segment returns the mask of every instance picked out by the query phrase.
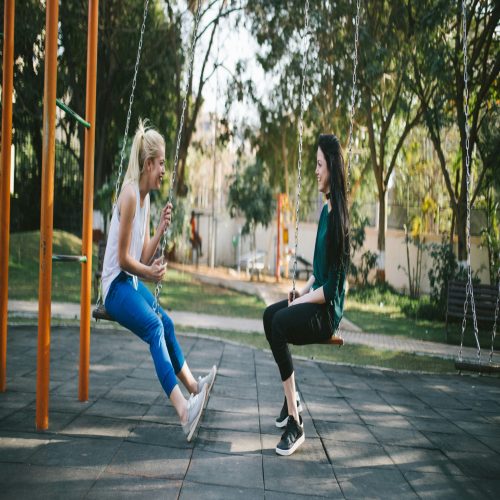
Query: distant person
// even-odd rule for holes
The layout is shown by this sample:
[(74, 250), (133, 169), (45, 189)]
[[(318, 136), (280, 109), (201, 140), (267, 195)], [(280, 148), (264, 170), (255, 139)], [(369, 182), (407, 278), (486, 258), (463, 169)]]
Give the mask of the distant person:
[(301, 345), (320, 343), (332, 337), (337, 329), (343, 314), (347, 265), (349, 261), (349, 219), (346, 195), (346, 182), (344, 162), (340, 145), (336, 135), (320, 135), (318, 144), (315, 174), (319, 190), (327, 197), (318, 224), (313, 263), (313, 273), (302, 290), (296, 293), (294, 298), (289, 292), (289, 298), (269, 306), (265, 311), (263, 317), (265, 333), (280, 373), (285, 395), (285, 399), (280, 415), (276, 418), (275, 425), (286, 428), (276, 448), (276, 453), (280, 455), (292, 455), (305, 440), (302, 418), (298, 415), (301, 410), (295, 387), (294, 368), (288, 344)]
[(197, 252), (198, 256), (203, 256), (202, 249), (202, 240), (197, 230), (196, 217), (194, 209), (191, 213), (190, 226), (191, 230), (190, 231), (190, 240), (192, 247), (193, 251)]
[[(172, 205), (168, 202), (161, 212), (160, 221), (152, 238), (150, 238), (150, 191), (160, 189), (165, 173), (165, 139), (154, 129), (148, 128), (140, 121), (132, 145), (128, 167), (112, 217), (103, 265), (102, 282), (105, 308), (112, 318), (148, 343), (158, 379), (177, 412), (188, 441), (192, 439), (216, 376), (216, 366), (203, 378), (195, 379), (186, 362), (175, 334), (173, 322), (159, 305), (157, 314), (154, 308), (155, 298), (139, 278), (155, 282), (163, 280), (166, 269), (163, 257), (153, 259), (161, 238), (171, 222)], [(179, 388), (177, 377), (183, 384), (192, 396), (187, 401)]]

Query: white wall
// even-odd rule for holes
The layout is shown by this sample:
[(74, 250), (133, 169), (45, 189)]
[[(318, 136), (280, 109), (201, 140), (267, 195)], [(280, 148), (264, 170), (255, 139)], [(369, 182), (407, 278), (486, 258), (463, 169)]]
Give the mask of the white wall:
[[(408, 290), (408, 279), (403, 269), (399, 269), (398, 266), (407, 266), (406, 247), (404, 243), (404, 231), (388, 229), (386, 235), (386, 250), (385, 261), (387, 282), (399, 290)], [(240, 218), (232, 219), (227, 215), (220, 213), (217, 217), (217, 236), (215, 265), (220, 266), (236, 267), (236, 251), (232, 244), (232, 239), (244, 224), (244, 219)], [(256, 236), (258, 250), (266, 253), (266, 268), (270, 274), (274, 274), (276, 254), (276, 220), (266, 229), (259, 226)], [(317, 227), (317, 223), (300, 223), (298, 253), (312, 262)], [(479, 248), (479, 238), (472, 236), (471, 241), (472, 252), (471, 256), (473, 271), (478, 270), (481, 266), (485, 267), (478, 275), (483, 283), (488, 283), (487, 250)], [(200, 218), (199, 231), (203, 241), (203, 257), (200, 262), (207, 263), (208, 253), (210, 215), (202, 215)], [(432, 261), (427, 253), (423, 253), (421, 278), (422, 277), (421, 289), (425, 294), (430, 292), (428, 274)], [(377, 248), (377, 228), (367, 228), (365, 244), (361, 252), (369, 250), (376, 252)], [(241, 255), (251, 251), (251, 236), (242, 237)], [(425, 243), (441, 243), (441, 237), (437, 235), (428, 235)], [(292, 249), (294, 245), (294, 228), (290, 223), (289, 228), (289, 245)], [(410, 245), (410, 257), (411, 265), (415, 266), (416, 248)]]

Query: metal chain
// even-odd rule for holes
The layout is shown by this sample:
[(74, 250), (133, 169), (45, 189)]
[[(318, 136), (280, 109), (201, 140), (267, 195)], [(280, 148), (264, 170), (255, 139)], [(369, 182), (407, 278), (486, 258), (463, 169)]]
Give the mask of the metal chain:
[(357, 76), (358, 55), (359, 35), (359, 28), (360, 0), (357, 0), (356, 8), (355, 29), (354, 54), (353, 59), (353, 70), (352, 83), (350, 107), (350, 122), (348, 146), (348, 157), (347, 180), (347, 198), (350, 194), (351, 160), (352, 154), (353, 123), (355, 108), (355, 96)]
[[(141, 28), (139, 41), (134, 70), (131, 93), (129, 97), (129, 105), (127, 114), (126, 123), (122, 144), (118, 174), (115, 185), (112, 213), (113, 213), (116, 207), (120, 186), (124, 160), (125, 156), (125, 152), (128, 134), (135, 91), (140, 60), (142, 49), (146, 23), (148, 12), (149, 0), (145, 0), (143, 15), (143, 19)], [(99, 287), (97, 303), (96, 304), (97, 308), (102, 302), (102, 278)]]
[(497, 321), (499, 312), (500, 296), (500, 268), (499, 266), (497, 273), (497, 280), (498, 290), (496, 304), (494, 320), (493, 329), (492, 328), (491, 348), (489, 358), (489, 363), (493, 362), (492, 361), (493, 354), (494, 350), (494, 342), (496, 337)]
[(301, 178), (302, 160), (303, 138), (303, 119), (305, 103), (305, 83), (307, 62), (308, 50), (309, 13), (309, 1), (306, 0), (305, 5), (305, 35), (302, 39), (303, 48), (302, 53), (302, 77), (300, 99), (300, 111), (298, 127), (299, 135), (298, 175), (297, 185), (296, 200), (295, 229), (294, 261), (293, 266), (293, 276), (292, 299), (295, 300), (296, 284), (297, 260), (299, 221), (300, 195), (301, 191)]
[(467, 68), (468, 61), (467, 58), (467, 44), (466, 7), (465, 0), (462, 0), (462, 24), (464, 69), (463, 73), (464, 85), (464, 104), (465, 126), (466, 138), (465, 142), (466, 150), (466, 156), (465, 160), (466, 166), (466, 193), (467, 215), (466, 229), (467, 247), (467, 268), (468, 278), (466, 288), (466, 297), (464, 303), (464, 316), (462, 322), (461, 341), (459, 353), (459, 360), (462, 360), (463, 345), (466, 323), (466, 315), (467, 313), (469, 294), (471, 303), (474, 333), (477, 347), (477, 357), (479, 363), (481, 358), (481, 352), (478, 334), (477, 320), (473, 290), (471, 263), (471, 249), (470, 226), (471, 209), (470, 204), (470, 187), (471, 181), (470, 148), (469, 109), (468, 75)]
[[(189, 84), (193, 69), (194, 55), (200, 16), (202, 0), (198, 0), (198, 4), (195, 19), (189, 53), (189, 67), (184, 89), (184, 93), (181, 116), (177, 136), (174, 164), (171, 172), (171, 176), (168, 199), (168, 202), (173, 203), (173, 199), (179, 158), (180, 146), (185, 117), (185, 113), (189, 88)], [(153, 308), (157, 313), (159, 308), (159, 295), (162, 288), (162, 283), (161, 280), (156, 283)], [(160, 255), (163, 256), (164, 254), (167, 242), (167, 231), (165, 231), (162, 236), (161, 249)]]

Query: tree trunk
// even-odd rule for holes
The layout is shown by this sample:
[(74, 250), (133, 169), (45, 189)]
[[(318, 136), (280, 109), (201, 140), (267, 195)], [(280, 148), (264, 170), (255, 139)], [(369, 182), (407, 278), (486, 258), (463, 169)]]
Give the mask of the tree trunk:
[(385, 245), (386, 223), (386, 206), (385, 202), (386, 196), (386, 191), (382, 189), (379, 189), (379, 209), (378, 232), (378, 236), (377, 247), (379, 254), (377, 266), (376, 278), (378, 283), (385, 283)]

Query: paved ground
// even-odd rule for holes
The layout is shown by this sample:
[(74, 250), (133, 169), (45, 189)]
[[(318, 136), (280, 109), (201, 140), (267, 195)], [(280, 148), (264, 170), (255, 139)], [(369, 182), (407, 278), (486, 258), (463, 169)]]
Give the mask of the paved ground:
[(274, 447), (281, 433), (272, 424), (282, 402), (278, 371), (269, 353), (217, 341), (184, 336), (180, 338), (189, 363), (196, 375), (203, 373), (215, 362), (220, 370), (197, 437), (192, 444), (186, 443), (173, 410), (157, 383), (147, 347), (133, 335), (120, 330), (94, 330), (91, 349), (90, 402), (77, 402), (78, 328), (52, 328), (50, 424), (49, 432), (35, 432), (36, 328), (10, 326), (8, 338), (8, 391), (0, 395), (0, 498), (163, 498), (239, 498), (294, 499), (319, 497), (338, 498), (500, 498), (500, 379), (484, 377), (419, 375), (331, 365), (309, 361), (296, 363), (298, 385), (304, 405), (306, 443), (296, 454), (289, 458), (275, 456)]

